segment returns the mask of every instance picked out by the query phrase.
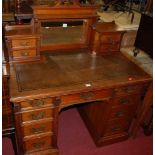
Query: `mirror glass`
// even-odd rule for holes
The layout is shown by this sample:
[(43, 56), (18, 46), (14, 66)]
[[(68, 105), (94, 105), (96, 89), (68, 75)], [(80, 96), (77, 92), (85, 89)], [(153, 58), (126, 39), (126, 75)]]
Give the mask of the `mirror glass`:
[(45, 45), (66, 44), (80, 43), (84, 43), (85, 41), (85, 25), (83, 20), (79, 21), (72, 20), (70, 21), (62, 21), (58, 22), (54, 21), (50, 22), (49, 21), (45, 22), (41, 22), (41, 31), (40, 29), (41, 37), (41, 45)]

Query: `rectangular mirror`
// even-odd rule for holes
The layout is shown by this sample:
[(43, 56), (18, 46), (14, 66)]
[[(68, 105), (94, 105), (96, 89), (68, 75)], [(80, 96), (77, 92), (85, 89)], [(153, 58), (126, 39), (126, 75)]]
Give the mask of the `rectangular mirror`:
[(68, 44), (85, 43), (85, 38), (86, 40), (85, 33), (85, 25), (83, 20), (71, 20), (69, 21), (47, 21), (41, 22), (41, 27), (40, 31), (41, 37), (41, 46), (51, 45)]

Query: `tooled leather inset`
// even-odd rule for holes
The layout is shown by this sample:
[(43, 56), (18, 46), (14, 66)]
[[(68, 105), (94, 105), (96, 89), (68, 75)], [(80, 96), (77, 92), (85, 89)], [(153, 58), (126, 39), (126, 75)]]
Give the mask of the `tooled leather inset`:
[(142, 71), (136, 65), (129, 61), (123, 56), (117, 53), (112, 57), (111, 55), (99, 56), (93, 56), (89, 53), (85, 52), (74, 53), (73, 51), (68, 53), (54, 54), (46, 55), (46, 61), (39, 63), (16, 64), (15, 65), (16, 75), (19, 91), (24, 91), (42, 89), (51, 88), (55, 88), (68, 87), (74, 84), (74, 86), (89, 83), (93, 84), (94, 82), (98, 82), (102, 81), (106, 83), (110, 80), (112, 81), (119, 79), (127, 81), (131, 76), (133, 80), (147, 74)]

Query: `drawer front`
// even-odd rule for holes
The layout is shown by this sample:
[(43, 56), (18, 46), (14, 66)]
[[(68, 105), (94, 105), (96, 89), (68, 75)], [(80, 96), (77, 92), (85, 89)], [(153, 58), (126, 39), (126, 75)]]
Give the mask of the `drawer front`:
[(127, 132), (130, 124), (130, 122), (126, 121), (123, 119), (119, 119), (110, 121), (109, 122), (105, 130), (104, 135), (105, 136), (107, 136), (117, 134), (121, 134), (123, 132)]
[(21, 57), (19, 58), (23, 57), (24, 58), (28, 57), (32, 57), (36, 56), (36, 50), (34, 49), (32, 50), (25, 50), (13, 51), (12, 55), (13, 55), (14, 58)]
[(120, 47), (120, 44), (116, 43), (118, 44), (102, 44), (100, 47), (100, 52), (108, 52), (119, 51)]
[(23, 134), (24, 136), (28, 136), (47, 132), (52, 132), (52, 129), (53, 123), (52, 119), (44, 119), (40, 121), (38, 120), (37, 122), (33, 123), (30, 124), (30, 123), (23, 125)]
[(135, 95), (134, 93), (133, 95), (123, 96), (118, 97), (114, 98), (113, 102), (112, 103), (112, 107), (120, 106), (125, 107), (133, 105), (136, 107), (140, 102), (140, 95), (138, 94)]
[(52, 136), (39, 136), (41, 137), (37, 137), (33, 139), (26, 140), (24, 143), (25, 152), (27, 153), (30, 152), (42, 150), (49, 148), (53, 147), (52, 146)]
[(32, 100), (24, 101), (20, 103), (20, 106), (22, 110), (30, 108), (37, 108), (50, 105), (51, 107), (52, 103), (52, 98), (45, 98), (43, 99), (36, 99)]
[(36, 47), (36, 39), (35, 38), (31, 39), (33, 38), (29, 39), (13, 39), (12, 42), (12, 48), (14, 49), (21, 48), (32, 47)]
[(110, 120), (114, 119), (123, 118), (127, 120), (131, 120), (134, 114), (137, 107), (136, 105), (132, 105), (132, 106), (125, 107), (123, 106), (119, 106), (115, 108), (112, 108), (110, 114), (109, 119), (112, 119)]
[(119, 96), (123, 95), (127, 95), (131, 94), (140, 93), (142, 88), (143, 87), (138, 85), (134, 85), (132, 86), (125, 86), (117, 88), (114, 89), (115, 95), (117, 96), (121, 95)]
[(37, 110), (39, 109), (32, 111), (33, 110), (24, 112), (20, 115), (22, 115), (22, 120), (23, 122), (30, 121), (34, 121), (43, 119), (52, 117), (53, 115), (53, 109), (51, 108), (44, 109), (46, 108), (42, 109), (44, 108), (41, 109)]
[(100, 90), (85, 92), (75, 94), (62, 96), (62, 103), (71, 103), (82, 102), (89, 101), (97, 99), (102, 99), (111, 97), (112, 93), (112, 90), (108, 89), (110, 90)]
[(110, 44), (115, 44), (120, 42), (121, 40), (121, 35), (123, 34), (119, 33), (115, 34), (114, 33), (112, 34), (105, 34), (100, 37), (100, 39), (101, 43)]

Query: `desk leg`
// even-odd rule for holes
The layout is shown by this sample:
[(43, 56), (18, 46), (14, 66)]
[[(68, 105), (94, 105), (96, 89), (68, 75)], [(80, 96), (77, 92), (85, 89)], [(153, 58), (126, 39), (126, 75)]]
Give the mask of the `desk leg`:
[(138, 114), (138, 115), (135, 121), (134, 122), (133, 126), (130, 133), (132, 137), (133, 136), (135, 139), (138, 130), (139, 130), (140, 127), (143, 122), (144, 119), (148, 111), (152, 104), (153, 90), (152, 91), (153, 87), (153, 86), (151, 83), (145, 95), (142, 106), (139, 113)]
[(59, 112), (59, 106), (61, 102), (61, 98), (59, 97), (55, 97), (53, 101), (54, 107), (55, 105), (53, 115), (54, 120), (53, 129), (54, 136), (53, 137), (53, 154), (50, 155), (59, 155), (59, 152), (57, 144), (58, 142), (58, 126)]

